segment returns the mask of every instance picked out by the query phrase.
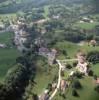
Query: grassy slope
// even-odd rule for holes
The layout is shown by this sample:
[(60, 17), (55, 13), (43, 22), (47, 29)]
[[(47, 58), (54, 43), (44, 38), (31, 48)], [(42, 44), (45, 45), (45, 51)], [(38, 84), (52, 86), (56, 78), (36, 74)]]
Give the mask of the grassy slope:
[(80, 28), (85, 29), (91, 29), (95, 28), (96, 25), (99, 25), (99, 23), (98, 22), (90, 23), (84, 22), (86, 23), (75, 23), (74, 27), (75, 26), (80, 27)]
[(44, 93), (44, 91), (49, 83), (52, 83), (52, 81), (55, 75), (57, 75), (58, 71), (58, 67), (54, 66), (55, 67), (52, 67), (50, 72), (49, 73), (48, 75), (46, 72), (42, 72), (38, 71), (36, 74), (35, 80), (33, 80), (37, 83), (34, 87), (33, 91), (35, 91), (35, 93), (41, 94), (43, 91)]
[[(0, 49), (0, 80), (2, 80), (6, 74), (10, 67), (11, 68), (15, 62), (16, 58), (16, 56), (17, 58), (19, 54), (17, 50), (13, 47), (14, 48), (10, 48)], [(0, 34), (0, 43), (2, 43), (11, 44), (11, 38), (13, 35), (13, 33), (4, 33)]]
[[(73, 58), (79, 49), (80, 50), (87, 52), (95, 50), (99, 50), (99, 46), (95, 47), (89, 46), (86, 44), (83, 46), (78, 46), (78, 45), (74, 43), (68, 42), (64, 41), (66, 42), (58, 42), (54, 47), (59, 49), (60, 50), (65, 50), (67, 52), (68, 56), (71, 56), (69, 57)], [(61, 58), (61, 57), (60, 56), (60, 58)]]

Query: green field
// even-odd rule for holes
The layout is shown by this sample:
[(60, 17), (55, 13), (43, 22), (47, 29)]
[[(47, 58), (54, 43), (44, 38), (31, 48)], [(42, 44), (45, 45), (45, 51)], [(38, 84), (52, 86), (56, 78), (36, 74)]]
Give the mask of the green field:
[(77, 27), (81, 28), (82, 29), (89, 29), (87, 30), (91, 29), (94, 29), (96, 25), (99, 25), (99, 22), (95, 22), (91, 23), (83, 22), (85, 23), (75, 23), (74, 26)]
[(16, 59), (19, 55), (18, 51), (14, 48), (9, 49), (11, 48), (7, 49), (0, 49), (0, 80), (2, 80), (6, 74), (8, 70), (12, 67), (13, 67), (13, 64), (15, 64)]
[(6, 32), (8, 33), (0, 33), (0, 43), (6, 43), (4, 44), (10, 45), (10, 47), (8, 46), (8, 48), (0, 48), (0, 80), (3, 80), (5, 75), (6, 75), (7, 71), (12, 67), (13, 67), (13, 63), (14, 64), (16, 59), (19, 55), (18, 50), (17, 52), (16, 48), (13, 47), (11, 43), (11, 39), (13, 35), (13, 33), (12, 33)]
[(5, 20), (3, 21), (8, 20), (16, 19), (16, 14), (14, 13), (10, 14), (0, 14), (0, 21)]

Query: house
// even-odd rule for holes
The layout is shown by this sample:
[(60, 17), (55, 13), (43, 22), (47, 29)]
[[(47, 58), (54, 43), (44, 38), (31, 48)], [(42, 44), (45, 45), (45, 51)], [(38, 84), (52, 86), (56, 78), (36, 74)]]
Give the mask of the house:
[(59, 19), (60, 17), (60, 15), (53, 15), (52, 18), (55, 19)]
[(50, 51), (46, 48), (44, 47), (40, 47), (42, 48), (39, 48), (39, 55), (41, 55), (47, 57), (49, 52)]
[(95, 22), (91, 19), (87, 17), (83, 17), (81, 21), (80, 19), (80, 23), (85, 23), (83, 22), (92, 23)]
[(41, 19), (35, 22), (32, 23), (36, 24), (42, 24), (48, 21), (49, 19), (50, 18), (46, 19)]
[(60, 83), (60, 88), (63, 93), (65, 93), (65, 91), (68, 86), (67, 82), (65, 81), (67, 80), (62, 79)]
[(86, 60), (86, 54), (80, 51), (81, 52), (76, 53), (78, 54), (76, 55), (79, 63), (84, 63)]
[(20, 30), (19, 33), (21, 37), (28, 37), (29, 35), (26, 31), (22, 30)]
[(8, 47), (4, 44), (0, 44), (0, 48), (5, 48)]
[(89, 65), (85, 62), (86, 63), (80, 63), (80, 61), (77, 65), (76, 69), (80, 72), (85, 74), (86, 76), (87, 74), (87, 65)]
[(48, 62), (51, 66), (52, 65), (56, 57), (57, 51), (56, 49), (52, 49), (51, 52), (48, 53)]
[(5, 26), (4, 24), (0, 24), (0, 30), (2, 30), (6, 27)]
[(43, 94), (39, 97), (39, 100), (49, 100), (49, 96), (48, 92), (50, 91), (46, 90), (45, 90)]
[(97, 44), (96, 39), (95, 41), (94, 39), (90, 41), (89, 44), (89, 45), (94, 46), (98, 45)]

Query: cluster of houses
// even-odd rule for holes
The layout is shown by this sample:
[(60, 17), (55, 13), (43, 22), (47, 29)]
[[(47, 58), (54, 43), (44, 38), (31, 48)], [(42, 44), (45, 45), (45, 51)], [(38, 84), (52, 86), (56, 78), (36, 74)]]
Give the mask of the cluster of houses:
[(15, 34), (14, 37), (14, 42), (17, 47), (20, 51), (27, 50), (27, 49), (23, 44), (27, 42), (27, 41), (30, 37), (30, 35), (26, 30), (27, 25), (26, 24), (24, 21), (24, 19), (20, 19), (22, 20), (19, 20), (15, 23), (17, 24), (13, 24), (11, 23), (12, 30), (13, 30)]

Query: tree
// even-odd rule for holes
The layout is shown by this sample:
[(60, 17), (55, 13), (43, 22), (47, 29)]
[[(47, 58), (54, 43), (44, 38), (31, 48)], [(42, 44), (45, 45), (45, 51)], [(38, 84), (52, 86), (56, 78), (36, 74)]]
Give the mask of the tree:
[(99, 85), (95, 87), (95, 91), (99, 93)]
[(99, 62), (99, 51), (92, 51), (87, 54), (87, 59), (88, 61), (93, 63), (94, 64)]
[(72, 87), (75, 89), (81, 89), (82, 87), (81, 83), (77, 80), (76, 79), (73, 83)]
[(79, 97), (79, 95), (75, 89), (72, 90), (72, 95), (76, 97)]

